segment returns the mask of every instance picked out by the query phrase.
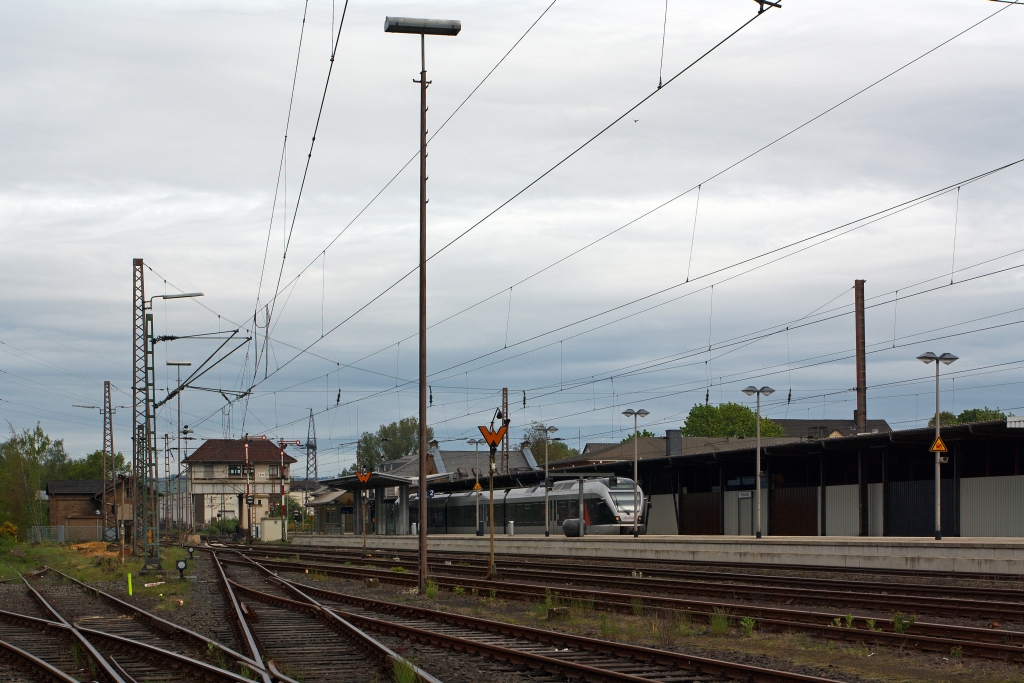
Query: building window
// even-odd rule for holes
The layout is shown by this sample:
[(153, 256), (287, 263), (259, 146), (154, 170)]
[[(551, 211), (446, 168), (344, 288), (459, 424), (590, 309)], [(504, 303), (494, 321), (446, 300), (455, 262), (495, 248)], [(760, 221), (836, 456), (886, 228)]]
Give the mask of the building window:
[(275, 464), (269, 464), (269, 477), (278, 477), (279, 473), (279, 465)]

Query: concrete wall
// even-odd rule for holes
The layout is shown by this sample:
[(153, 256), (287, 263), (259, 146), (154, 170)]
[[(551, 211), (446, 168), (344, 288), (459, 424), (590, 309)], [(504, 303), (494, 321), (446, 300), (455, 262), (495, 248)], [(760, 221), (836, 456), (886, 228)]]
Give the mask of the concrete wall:
[(859, 536), (859, 485), (854, 485), (827, 486), (825, 495), (826, 507), (826, 536)]
[(964, 537), (1024, 537), (1024, 506), (1020, 505), (1024, 497), (1024, 476), (994, 476), (996, 477), (962, 478), (960, 484), (960, 534)]
[(651, 503), (650, 517), (647, 527), (647, 534), (660, 534), (675, 535), (679, 533), (677, 518), (675, 498), (672, 494), (666, 495), (654, 495), (650, 497)]
[(882, 483), (867, 484), (868, 496), (868, 530), (869, 536), (876, 537), (884, 536), (884, 488)]

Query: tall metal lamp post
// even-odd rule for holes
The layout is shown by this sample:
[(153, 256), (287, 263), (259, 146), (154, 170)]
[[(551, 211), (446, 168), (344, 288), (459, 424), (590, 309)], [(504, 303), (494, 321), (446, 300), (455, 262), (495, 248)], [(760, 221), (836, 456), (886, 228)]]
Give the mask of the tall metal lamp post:
[(761, 450), (760, 409), (760, 397), (771, 395), (775, 390), (767, 386), (762, 387), (759, 389), (753, 386), (749, 386), (741, 391), (749, 396), (757, 395), (756, 406), (756, 474), (755, 478), (756, 488), (756, 514), (757, 518), (756, 531), (756, 538), (762, 538), (761, 488)]
[(420, 502), (418, 506), (419, 526), (419, 566), (418, 573), (420, 594), (426, 593), (427, 584), (427, 508), (426, 504), (427, 452), (427, 377), (426, 366), (427, 357), (426, 335), (427, 331), (426, 316), (426, 183), (427, 179), (426, 166), (427, 129), (426, 125), (427, 101), (426, 97), (428, 82), (426, 78), (425, 57), (425, 35), (455, 36), (461, 31), (461, 22), (454, 20), (441, 20), (386, 17), (385, 32), (394, 33), (419, 34), (421, 39), (421, 70), (419, 82), (421, 94), (420, 121), (420, 208), (419, 317), (419, 482)]
[(932, 352), (926, 352), (916, 358), (926, 364), (935, 363), (935, 440), (931, 448), (935, 457), (935, 540), (942, 540), (941, 525), (941, 502), (940, 487), (941, 481), (940, 464), (948, 459), (940, 455), (946, 450), (940, 439), (940, 407), (939, 368), (940, 364), (950, 365), (959, 358), (951, 353), (944, 353), (938, 356)]
[(643, 418), (650, 414), (644, 409), (636, 410), (628, 409), (622, 413), (625, 416), (634, 418), (634, 462), (633, 485), (634, 498), (633, 517), (633, 534), (634, 538), (638, 538), (639, 502), (638, 497), (638, 441), (637, 418)]
[(549, 497), (549, 487), (548, 473), (549, 453), (548, 448), (550, 439), (547, 435), (557, 432), (559, 428), (552, 426), (539, 425), (537, 430), (545, 432), (545, 453), (544, 476), (544, 502), (545, 514), (544, 514), (545, 528), (544, 537), (550, 537)]

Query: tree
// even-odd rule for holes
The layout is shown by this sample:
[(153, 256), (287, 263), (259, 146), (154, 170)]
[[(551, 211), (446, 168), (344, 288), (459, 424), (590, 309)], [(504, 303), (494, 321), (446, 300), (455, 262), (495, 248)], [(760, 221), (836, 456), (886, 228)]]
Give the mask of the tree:
[[(103, 460), (104, 454), (102, 450), (97, 450), (80, 460), (71, 460), (65, 463), (62, 469), (61, 476), (55, 478), (78, 480), (103, 480)], [(113, 463), (108, 461), (107, 479), (112, 478), (109, 469), (113, 466), (114, 474), (129, 474), (130, 469), (122, 453), (118, 452), (113, 457)]]
[[(692, 407), (681, 430), (683, 436), (719, 437), (752, 437), (756, 436), (757, 419), (754, 411), (744, 405), (728, 402), (717, 406), (706, 404), (697, 404)], [(784, 437), (784, 429), (776, 423), (765, 417), (761, 417), (761, 435), (767, 437)]]
[[(976, 408), (964, 410), (957, 416), (950, 412), (944, 411), (940, 412), (942, 425), (964, 424), (987, 421), (1006, 419), (1007, 415), (998, 409), (990, 409), (986, 407), (982, 408)], [(929, 427), (934, 427), (934, 416), (928, 422)]]
[(540, 423), (533, 421), (529, 427), (524, 431), (523, 441), (530, 449), (536, 462), (542, 466), (544, 461), (545, 453), (545, 443), (547, 447), (547, 459), (549, 463), (564, 459), (578, 454), (579, 450), (568, 447), (564, 441), (555, 441), (547, 431), (543, 429)]
[(48, 520), (48, 508), (39, 497), (39, 491), (43, 489), (47, 480), (57, 478), (69, 459), (62, 440), (54, 440), (43, 432), (39, 423), (33, 430), (24, 429), (19, 435), (11, 426), (11, 437), (0, 445), (0, 490), (3, 494), (0, 498), (0, 521), (10, 522), (18, 527), (20, 536), (24, 538), (31, 525), (45, 525)]
[[(644, 429), (643, 430), (639, 430), (638, 434), (640, 438), (647, 437), (657, 437), (654, 433)], [(625, 443), (632, 440), (636, 434), (630, 433), (626, 438), (622, 439), (621, 443)]]
[[(387, 425), (381, 425), (375, 433), (365, 432), (361, 435), (357, 446), (358, 460), (353, 467), (347, 469), (345, 473), (350, 474), (362, 469), (364, 471), (373, 471), (383, 463), (399, 459), (418, 452), (418, 442), (419, 426), (417, 417), (408, 417)], [(433, 429), (427, 426), (427, 443), (434, 439)]]

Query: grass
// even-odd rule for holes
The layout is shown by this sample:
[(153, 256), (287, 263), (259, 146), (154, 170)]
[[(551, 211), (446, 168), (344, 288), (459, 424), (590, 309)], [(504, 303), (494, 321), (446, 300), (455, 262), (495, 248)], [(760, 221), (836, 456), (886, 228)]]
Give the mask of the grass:
[(631, 601), (632, 612), (636, 616), (641, 616), (643, 613), (643, 605), (641, 597), (633, 597)]
[(464, 595), (465, 593), (466, 592), (464, 588), (460, 586), (456, 586), (454, 589), (454, 594), (458, 596)]
[(756, 621), (750, 616), (746, 616), (741, 619), (739, 623), (743, 631), (745, 637), (752, 637), (756, 625)]
[(391, 568), (390, 566), (390, 571), (396, 573), (405, 573), (408, 571), (402, 566), (392, 566)]
[(620, 626), (614, 614), (602, 612), (600, 616), (600, 620), (599, 631), (602, 637), (610, 639), (618, 638), (621, 630)]
[(728, 612), (719, 608), (715, 607), (709, 617), (709, 626), (712, 634), (718, 636), (724, 635), (728, 631), (730, 624), (730, 618)]
[[(101, 542), (61, 545), (50, 543), (31, 544), (23, 542), (15, 542), (9, 537), (0, 537), (0, 555), (3, 559), (0, 569), (0, 579), (8, 579), (16, 576), (11, 567), (23, 574), (37, 569), (44, 565), (52, 567), (78, 580), (89, 583), (117, 580), (125, 580), (130, 571), (136, 578), (142, 566), (141, 559), (127, 556), (123, 565), (119, 563), (117, 550), (107, 550), (108, 544)], [(178, 547), (161, 547), (161, 559), (165, 569), (163, 573), (166, 581), (178, 583), (174, 563), (178, 560), (187, 558), (187, 551)], [(141, 590), (142, 581), (136, 581)], [(162, 592), (176, 592), (168, 589)]]
[(428, 599), (433, 600), (437, 597), (439, 590), (437, 583), (432, 579), (428, 578), (427, 583), (426, 591), (426, 595)]
[(413, 664), (404, 658), (399, 658), (392, 661), (392, 671), (395, 683), (415, 683), (417, 676)]

